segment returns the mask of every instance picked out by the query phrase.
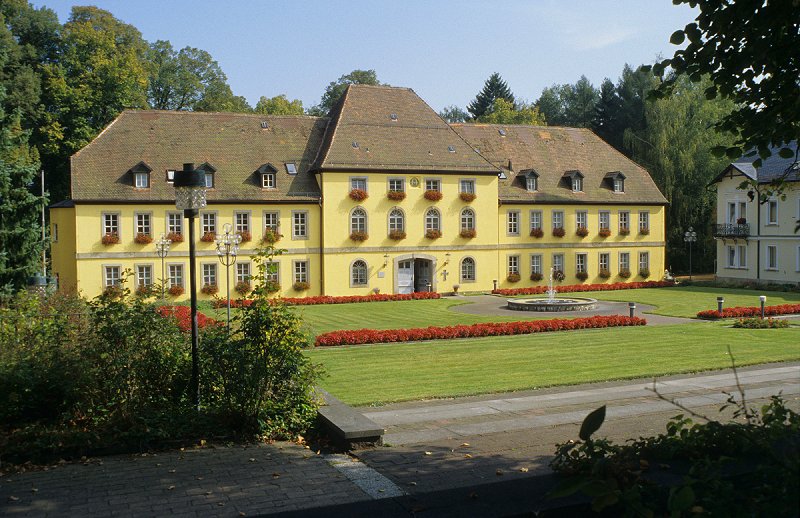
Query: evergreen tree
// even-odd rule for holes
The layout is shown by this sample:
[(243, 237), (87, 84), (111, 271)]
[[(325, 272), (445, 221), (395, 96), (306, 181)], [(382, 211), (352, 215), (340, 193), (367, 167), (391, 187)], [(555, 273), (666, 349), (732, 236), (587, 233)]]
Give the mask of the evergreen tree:
[(541, 95), (535, 104), (546, 120), (548, 125), (555, 126), (565, 126), (567, 122), (565, 110), (565, 105), (566, 99), (565, 90), (569, 88), (569, 85), (554, 85), (544, 88)]
[(591, 125), (593, 131), (611, 145), (618, 149), (622, 149), (622, 132), (620, 126), (620, 112), (622, 104), (615, 86), (610, 79), (606, 78), (601, 85), (598, 101), (595, 106), (594, 115)]
[(591, 83), (586, 76), (581, 76), (576, 83), (565, 90), (567, 97), (565, 105), (565, 113), (567, 121), (567, 125), (574, 127), (590, 127), (594, 114), (594, 109), (599, 96), (598, 92)]
[(472, 102), (468, 105), (467, 110), (471, 114), (473, 119), (477, 119), (482, 116), (486, 115), (491, 109), (496, 99), (503, 99), (512, 104), (516, 103), (514, 97), (506, 82), (503, 81), (499, 73), (493, 73), (486, 81), (483, 88)]

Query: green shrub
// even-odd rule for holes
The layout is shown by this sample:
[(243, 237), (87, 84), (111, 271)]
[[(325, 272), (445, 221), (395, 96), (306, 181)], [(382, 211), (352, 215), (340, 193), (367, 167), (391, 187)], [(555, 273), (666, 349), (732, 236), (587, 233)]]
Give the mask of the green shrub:
[(763, 319), (755, 317), (753, 318), (741, 318), (735, 321), (733, 325), (734, 328), (760, 329), (783, 328), (789, 328), (789, 322), (784, 319), (775, 319), (771, 318)]

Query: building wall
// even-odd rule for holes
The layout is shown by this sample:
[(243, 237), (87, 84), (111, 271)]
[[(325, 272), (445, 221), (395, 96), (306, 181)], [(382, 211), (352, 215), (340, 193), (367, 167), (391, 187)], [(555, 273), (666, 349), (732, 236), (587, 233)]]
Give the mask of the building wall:
[(59, 289), (66, 291), (74, 291), (78, 289), (79, 278), (77, 271), (77, 263), (75, 259), (76, 249), (76, 223), (74, 207), (59, 207), (50, 210), (50, 226), (52, 275), (58, 277)]

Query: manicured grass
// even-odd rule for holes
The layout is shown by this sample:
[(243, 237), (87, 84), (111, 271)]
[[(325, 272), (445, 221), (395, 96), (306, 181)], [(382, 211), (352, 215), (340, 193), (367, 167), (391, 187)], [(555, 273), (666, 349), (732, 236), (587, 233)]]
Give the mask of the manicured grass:
[(767, 298), (766, 305), (775, 305), (789, 303), (800, 303), (800, 293), (704, 287), (684, 286), (680, 287), (642, 289), (586, 293), (586, 295), (600, 300), (629, 302), (630, 301), (652, 305), (657, 307), (652, 313), (670, 316), (694, 318), (699, 311), (717, 308), (716, 297), (724, 296), (724, 307), (747, 306), (760, 306), (759, 296), (764, 294)]
[(349, 404), (364, 405), (375, 403), (499, 392), (618, 379), (655, 376), (730, 367), (726, 344), (730, 346), (738, 366), (776, 361), (800, 360), (800, 328), (760, 330), (734, 329), (727, 323), (694, 323), (681, 325), (606, 329), (504, 337), (437, 341), (408, 344), (376, 345), (309, 350), (307, 354), (313, 361), (324, 365), (327, 375), (321, 382), (322, 387)]

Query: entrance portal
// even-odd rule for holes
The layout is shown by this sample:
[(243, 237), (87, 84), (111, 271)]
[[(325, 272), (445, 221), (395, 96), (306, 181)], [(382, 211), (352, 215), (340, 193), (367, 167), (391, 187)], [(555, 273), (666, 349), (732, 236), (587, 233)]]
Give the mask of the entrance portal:
[(397, 265), (397, 283), (396, 292), (399, 294), (409, 294), (415, 292), (425, 292), (432, 291), (432, 284), (433, 280), (432, 276), (433, 268), (431, 259), (414, 258), (398, 261)]

